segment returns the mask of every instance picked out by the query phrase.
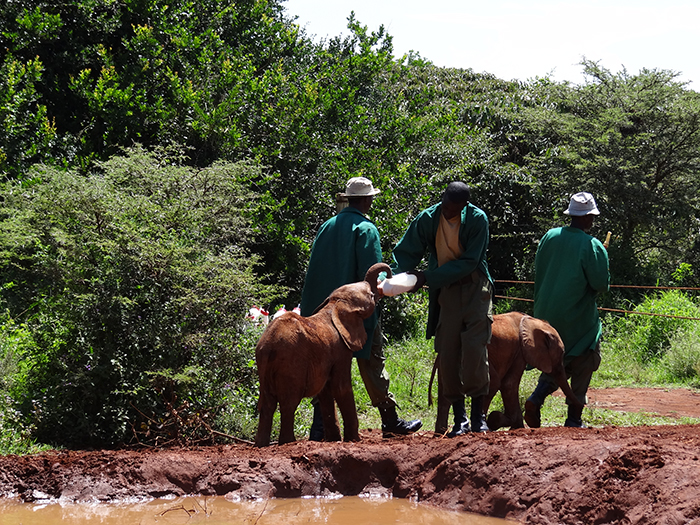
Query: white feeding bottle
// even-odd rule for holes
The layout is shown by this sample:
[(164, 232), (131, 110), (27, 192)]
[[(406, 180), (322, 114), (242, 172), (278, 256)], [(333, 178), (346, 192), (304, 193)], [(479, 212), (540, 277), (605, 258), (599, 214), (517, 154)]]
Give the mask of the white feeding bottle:
[(378, 286), (382, 291), (385, 296), (395, 296), (412, 290), (417, 281), (417, 277), (414, 275), (406, 273), (401, 273), (381, 282)]

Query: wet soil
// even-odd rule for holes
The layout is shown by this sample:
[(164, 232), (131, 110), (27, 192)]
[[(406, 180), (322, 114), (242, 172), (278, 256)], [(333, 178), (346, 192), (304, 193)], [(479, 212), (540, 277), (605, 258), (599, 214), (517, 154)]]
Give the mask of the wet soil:
[[(192, 494), (223, 495), (233, 499), (368, 494), (407, 498), (450, 510), (461, 510), (528, 523), (551, 524), (700, 524), (700, 426), (683, 425), (629, 428), (613, 427), (578, 429), (555, 427), (466, 435), (451, 440), (427, 432), (386, 440), (377, 429), (361, 431), (361, 443), (317, 443), (305, 441), (262, 449), (243, 444), (188, 449), (100, 451), (60, 451), (21, 457), (0, 456), (0, 494), (30, 501), (47, 498), (64, 498), (76, 501), (104, 501)], [(700, 394), (687, 390), (610, 389), (590, 391), (589, 406), (617, 410), (635, 410), (675, 417), (700, 417)]]

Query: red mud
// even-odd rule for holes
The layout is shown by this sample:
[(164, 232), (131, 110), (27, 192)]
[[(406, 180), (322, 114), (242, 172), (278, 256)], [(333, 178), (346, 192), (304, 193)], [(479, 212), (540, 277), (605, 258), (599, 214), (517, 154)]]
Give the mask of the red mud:
[[(0, 493), (29, 501), (51, 497), (82, 501), (193, 494), (226, 495), (231, 498), (291, 497), (338, 494), (387, 494), (453, 510), (462, 510), (526, 523), (559, 524), (700, 524), (700, 426), (662, 426), (658, 427), (571, 429), (556, 427), (468, 435), (453, 439), (435, 437), (428, 431), (401, 438), (382, 439), (379, 430), (362, 430), (360, 443), (316, 443), (304, 441), (261, 449), (242, 444), (182, 450), (130, 451), (54, 452), (22, 457), (0, 457)], [(664, 415), (700, 417), (699, 394), (686, 390), (615, 389), (589, 392), (591, 408), (635, 410)]]

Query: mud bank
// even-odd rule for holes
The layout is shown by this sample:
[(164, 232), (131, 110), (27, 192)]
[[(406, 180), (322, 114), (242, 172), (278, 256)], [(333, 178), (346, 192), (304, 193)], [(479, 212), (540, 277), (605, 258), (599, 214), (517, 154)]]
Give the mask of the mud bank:
[(700, 523), (700, 428), (696, 426), (668, 426), (660, 427), (582, 429), (544, 428), (469, 435), (454, 439), (439, 438), (428, 432), (384, 441), (377, 430), (363, 431), (361, 443), (316, 443), (304, 441), (260, 450), (245, 444), (182, 450), (59, 452), (20, 457), (0, 457), (0, 493), (29, 501), (46, 498), (64, 498), (77, 501), (159, 497), (190, 494), (225, 495), (230, 498), (298, 497), (303, 496), (382, 494), (413, 500), (451, 510), (461, 510), (528, 523), (555, 524)]

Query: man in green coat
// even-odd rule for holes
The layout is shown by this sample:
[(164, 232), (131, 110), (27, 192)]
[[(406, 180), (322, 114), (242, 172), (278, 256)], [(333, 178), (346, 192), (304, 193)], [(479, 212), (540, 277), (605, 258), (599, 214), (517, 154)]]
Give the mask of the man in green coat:
[[(534, 316), (547, 321), (557, 330), (565, 346), (564, 364), (573, 392), (581, 403), (587, 403), (587, 392), (593, 372), (598, 369), (601, 361), (600, 342), (602, 327), (597, 308), (596, 297), (598, 293), (608, 291), (610, 283), (608, 254), (602, 243), (588, 234), (599, 211), (593, 196), (586, 192), (579, 192), (571, 197), (569, 207), (564, 213), (571, 217), (570, 226), (550, 229), (541, 240), (536, 253), (535, 269)], [(557, 385), (549, 375), (542, 373), (534, 391), (525, 404), (525, 421), (532, 429), (541, 426), (540, 409), (546, 397), (558, 389)], [(565, 427), (585, 427), (582, 418), (582, 408), (576, 408), (569, 404)]]
[[(407, 271), (418, 277), (414, 292), (427, 284), (429, 291), (429, 310), (427, 338), (435, 337), (435, 348), (438, 354), (441, 388), (444, 396), (452, 405), (455, 425), (447, 435), (453, 437), (469, 431), (486, 432), (488, 428), (483, 411), (483, 400), (489, 389), (489, 371), (487, 347), (491, 337), (493, 285), (486, 260), (489, 237), (488, 221), (485, 212), (470, 203), (470, 189), (464, 182), (452, 182), (447, 187), (440, 202), (424, 210), (416, 216), (393, 251), (394, 263), (392, 270), (398, 273)], [(465, 396), (471, 396), (471, 426), (467, 419), (464, 403)], [(426, 253), (428, 257), (427, 270), (416, 271)]]
[[(382, 261), (382, 254), (379, 233), (373, 222), (366, 217), (375, 196), (381, 191), (374, 188), (370, 180), (364, 177), (354, 177), (349, 180), (344, 195), (348, 200), (348, 206), (323, 224), (318, 232), (312, 248), (301, 299), (301, 315), (310, 316), (337, 287), (364, 280), (367, 270), (373, 265)], [(396, 434), (406, 434), (417, 431), (422, 425), (421, 420), (405, 421), (397, 416), (395, 398), (389, 390), (390, 379), (386, 370), (378, 311), (363, 322), (368, 338), (362, 350), (354, 354), (362, 378), (373, 405), (379, 409), (382, 421), (382, 429), (385, 436)], [(309, 439), (318, 441), (323, 439), (323, 428), (320, 408), (314, 402), (314, 418)]]

